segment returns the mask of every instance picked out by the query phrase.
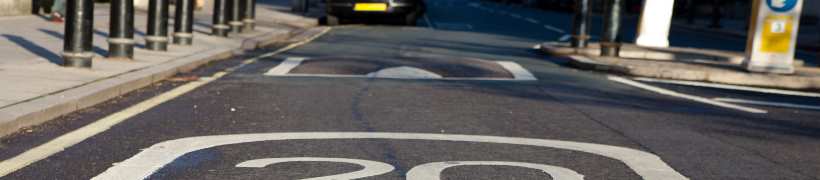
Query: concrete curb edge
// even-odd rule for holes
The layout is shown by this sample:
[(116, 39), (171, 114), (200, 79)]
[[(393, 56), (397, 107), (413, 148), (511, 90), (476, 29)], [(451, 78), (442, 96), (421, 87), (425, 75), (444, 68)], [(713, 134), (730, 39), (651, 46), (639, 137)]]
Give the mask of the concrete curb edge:
[(820, 90), (820, 78), (799, 77), (787, 76), (779, 76), (759, 74), (733, 73), (711, 73), (702, 71), (698, 71), (679, 69), (650, 68), (630, 67), (600, 62), (584, 56), (570, 56), (570, 65), (575, 68), (586, 70), (600, 71), (615, 74), (662, 79), (709, 82), (713, 83), (770, 88), (809, 91), (816, 91)]
[(697, 81), (724, 84), (748, 86), (807, 91), (820, 91), (820, 78), (814, 77), (782, 76), (778, 75), (739, 73), (721, 72), (709, 73), (711, 72), (682, 69), (654, 68), (649, 68), (635, 67), (615, 64), (599, 61), (592, 58), (581, 55), (570, 55), (574, 52), (565, 52), (556, 48), (542, 46), (540, 50), (544, 53), (557, 56), (565, 56), (569, 58), (569, 66), (579, 69), (597, 71), (615, 74), (663, 79), (693, 81)]

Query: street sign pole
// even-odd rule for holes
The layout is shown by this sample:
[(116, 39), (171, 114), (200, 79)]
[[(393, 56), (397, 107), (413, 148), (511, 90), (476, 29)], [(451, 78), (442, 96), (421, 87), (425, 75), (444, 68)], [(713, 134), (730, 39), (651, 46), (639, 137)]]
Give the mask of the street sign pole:
[(751, 27), (748, 33), (746, 52), (746, 57), (744, 62), (746, 69), (752, 72), (779, 73), (786, 74), (795, 73), (793, 64), (800, 17), (802, 8), (803, 0), (754, 0), (753, 11), (751, 18)]
[(655, 47), (668, 47), (669, 45), (668, 37), (673, 13), (675, 0), (644, 0), (643, 8), (638, 29), (638, 36), (635, 43), (640, 46)]
[(577, 0), (576, 3), (575, 14), (573, 20), (573, 34), (571, 43), (572, 47), (577, 48), (582, 48), (587, 47), (589, 36), (589, 14), (590, 16), (589, 0)]
[(169, 6), (169, 0), (150, 0), (149, 5), (149, 10), (147, 36), (145, 37), (146, 41), (146, 48), (150, 50), (159, 51), (167, 51), (168, 41), (168, 28)]
[(108, 58), (132, 59), (134, 54), (134, 5), (133, 0), (113, 0), (111, 3), (110, 14), (109, 37), (108, 41), (109, 45), (108, 54)]
[(65, 29), (63, 60), (63, 66), (71, 67), (92, 68), (92, 63), (93, 53), (91, 53), (92, 47), (92, 41), (93, 15), (94, 7), (93, 0), (69, 0), (67, 6), (67, 11)]
[(619, 40), (620, 19), (621, 13), (621, 0), (606, 0), (607, 3), (605, 16), (604, 21), (604, 31), (602, 36), (602, 41), (600, 42), (601, 48), (601, 56), (605, 56), (614, 57), (618, 56), (620, 47)]

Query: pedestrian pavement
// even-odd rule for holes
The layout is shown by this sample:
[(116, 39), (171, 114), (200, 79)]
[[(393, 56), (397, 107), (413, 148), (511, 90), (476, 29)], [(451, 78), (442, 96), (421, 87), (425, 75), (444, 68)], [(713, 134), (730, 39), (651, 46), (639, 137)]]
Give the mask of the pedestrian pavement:
[[(746, 37), (748, 33), (747, 30), (747, 25), (746, 21), (737, 19), (722, 19), (720, 23), (721, 28), (710, 27), (711, 23), (711, 19), (695, 19), (692, 23), (688, 23), (686, 19), (674, 19), (673, 24), (674, 28), (680, 28), (701, 31), (720, 34), (738, 37)], [(814, 24), (803, 23), (799, 26), (798, 33), (798, 48), (815, 51), (820, 50), (820, 29), (820, 25)]]
[(743, 54), (727, 51), (708, 49), (684, 48), (677, 47), (659, 48), (640, 47), (633, 44), (623, 43), (618, 57), (600, 57), (599, 45), (595, 43), (591, 44), (586, 48), (571, 48), (568, 43), (561, 43), (547, 42), (540, 45), (540, 50), (547, 54), (567, 57), (569, 65), (576, 68), (632, 76), (675, 80), (698, 81), (726, 84), (786, 89), (814, 91), (820, 90), (820, 68), (802, 66), (802, 61), (796, 61), (796, 72), (792, 74), (769, 74), (748, 72), (743, 66)]
[[(143, 48), (147, 18), (146, 12), (138, 10), (135, 14), (135, 39), (137, 43), (134, 60), (119, 60), (107, 59), (109, 12), (108, 4), (96, 4), (94, 14), (93, 51), (95, 55), (91, 69), (61, 67), (64, 23), (49, 22), (45, 17), (32, 15), (28, 16), (0, 17), (0, 75), (0, 116), (0, 136), (13, 132), (22, 127), (35, 125), (61, 115), (69, 113), (146, 86), (180, 72), (184, 72), (211, 61), (229, 57), (239, 50), (251, 50), (297, 34), (317, 25), (317, 18), (289, 13), (288, 0), (259, 0), (257, 4), (256, 31), (233, 35), (229, 38), (210, 36), (211, 7), (207, 7), (195, 12), (194, 35), (194, 42), (192, 46), (170, 45), (168, 52), (150, 51)], [(173, 17), (173, 6), (170, 11)]]

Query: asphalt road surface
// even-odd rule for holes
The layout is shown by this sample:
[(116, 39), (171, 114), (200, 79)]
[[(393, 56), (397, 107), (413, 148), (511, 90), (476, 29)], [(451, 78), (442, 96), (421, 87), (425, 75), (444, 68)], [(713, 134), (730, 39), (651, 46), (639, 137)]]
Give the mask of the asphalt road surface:
[[(278, 53), (279, 46), (227, 60), (122, 97), (2, 139), (0, 158), (8, 165), (32, 163), (8, 174), (1, 179), (299, 179), (323, 177), (331, 179), (729, 179), (819, 179), (820, 173), (820, 110), (811, 108), (820, 106), (820, 98), (811, 94), (738, 90), (626, 79), (565, 68), (561, 58), (544, 56), (530, 49), (537, 43), (561, 38), (568, 27), (569, 15), (511, 7), (481, 9), (499, 4), (478, 1), (452, 0), (429, 2), (429, 13), (414, 27), (348, 25), (334, 28), (309, 43)], [(770, 105), (749, 105), (748, 101), (766, 102)], [(723, 104), (738, 99), (747, 102)], [(244, 61), (256, 57), (258, 61)]]

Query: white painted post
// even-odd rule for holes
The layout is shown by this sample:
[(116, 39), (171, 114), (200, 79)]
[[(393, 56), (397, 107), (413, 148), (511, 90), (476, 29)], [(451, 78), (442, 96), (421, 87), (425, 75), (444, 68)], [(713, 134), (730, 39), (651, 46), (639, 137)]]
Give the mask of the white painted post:
[(640, 19), (641, 19), (638, 29), (638, 37), (635, 43), (640, 46), (655, 47), (668, 47), (669, 45), (668, 37), (674, 8), (674, 0), (645, 0), (643, 6), (642, 14)]
[(147, 12), (149, 4), (149, 0), (134, 0), (134, 8), (140, 10), (146, 10)]
[(748, 36), (746, 51), (746, 57), (744, 62), (747, 70), (754, 72), (776, 73), (789, 74), (794, 73), (794, 68), (793, 64), (800, 17), (803, 4), (803, 0), (754, 0), (753, 5), (753, 13), (751, 17), (751, 24)]

